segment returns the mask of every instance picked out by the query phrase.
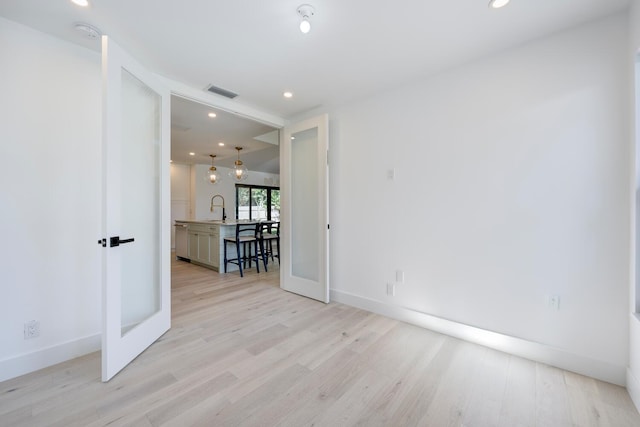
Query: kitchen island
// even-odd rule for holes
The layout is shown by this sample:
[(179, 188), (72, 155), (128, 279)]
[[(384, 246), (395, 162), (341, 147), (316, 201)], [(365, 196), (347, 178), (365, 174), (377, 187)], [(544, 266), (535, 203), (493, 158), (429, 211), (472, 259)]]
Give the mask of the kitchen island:
[[(236, 224), (255, 224), (259, 221), (235, 220), (175, 220), (176, 233), (175, 235), (176, 257), (180, 259), (188, 260), (192, 263), (206, 267), (218, 271), (224, 271), (224, 237), (235, 236)], [(237, 265), (229, 264), (228, 271), (234, 271), (238, 269)]]

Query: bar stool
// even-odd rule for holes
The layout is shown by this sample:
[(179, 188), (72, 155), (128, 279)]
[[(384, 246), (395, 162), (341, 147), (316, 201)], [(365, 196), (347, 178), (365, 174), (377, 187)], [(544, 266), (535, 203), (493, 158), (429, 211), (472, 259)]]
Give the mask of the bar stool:
[[(258, 257), (261, 252), (258, 245), (262, 246), (259, 236), (260, 231), (258, 223), (244, 224), (237, 223), (236, 226), (235, 236), (224, 237), (224, 272), (227, 273), (227, 264), (234, 264), (238, 265), (240, 276), (243, 277), (243, 263), (245, 267), (248, 260), (249, 264), (255, 258), (257, 272), (260, 273), (259, 268)], [(236, 249), (236, 258), (228, 258), (227, 251), (228, 244), (234, 244)]]
[[(276, 241), (276, 246), (277, 252), (274, 256), (278, 258), (279, 263), (280, 241), (279, 228), (280, 222), (266, 222), (261, 224), (261, 236), (263, 256), (266, 261), (264, 262), (268, 262), (268, 257), (270, 256), (272, 261), (274, 261), (273, 241)], [(266, 264), (265, 267), (266, 270)]]

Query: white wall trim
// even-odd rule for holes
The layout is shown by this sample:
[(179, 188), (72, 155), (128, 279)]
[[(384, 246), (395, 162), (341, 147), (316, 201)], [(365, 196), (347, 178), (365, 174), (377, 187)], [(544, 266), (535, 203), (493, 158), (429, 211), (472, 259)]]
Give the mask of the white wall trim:
[[(0, 361), (0, 382), (7, 380), (29, 373), (63, 362), (100, 350), (101, 346), (101, 334), (97, 334), (82, 338), (17, 356), (5, 359)], [(99, 368), (97, 368), (97, 374), (99, 374)]]
[[(338, 290), (331, 290), (331, 300), (389, 317), (431, 330), (531, 360), (543, 363), (615, 384), (625, 386), (630, 374), (624, 366), (619, 366), (603, 361), (568, 352), (564, 350), (546, 345), (521, 339), (463, 324), (406, 308), (363, 297)], [(640, 388), (636, 379), (637, 393), (640, 400)]]

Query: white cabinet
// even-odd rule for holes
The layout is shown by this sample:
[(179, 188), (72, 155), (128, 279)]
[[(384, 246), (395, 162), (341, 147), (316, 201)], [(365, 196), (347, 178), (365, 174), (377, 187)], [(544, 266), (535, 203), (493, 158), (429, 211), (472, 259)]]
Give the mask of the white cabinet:
[(214, 225), (196, 224), (189, 224), (187, 230), (188, 250), (188, 254), (187, 258), (191, 260), (191, 262), (201, 264), (218, 270), (220, 262), (219, 241), (219, 236), (218, 227)]
[[(235, 236), (236, 222), (204, 221), (176, 220), (176, 255), (177, 257), (189, 260), (193, 263), (218, 271), (224, 271), (224, 238), (230, 236)], [(228, 264), (228, 272), (235, 271), (239, 268), (234, 264)], [(181, 244), (180, 237), (185, 237)], [(230, 250), (234, 251), (233, 245), (231, 245)]]

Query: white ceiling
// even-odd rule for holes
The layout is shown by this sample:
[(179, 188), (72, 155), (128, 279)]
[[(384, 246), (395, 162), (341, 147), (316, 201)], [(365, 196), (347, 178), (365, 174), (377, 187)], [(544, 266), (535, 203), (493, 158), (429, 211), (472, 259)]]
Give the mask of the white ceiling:
[[(356, 0), (242, 0), (238, 1), (206, 0), (90, 0), (90, 8), (81, 8), (66, 0), (0, 0), (0, 16), (35, 28), (58, 37), (98, 50), (99, 41), (85, 39), (73, 29), (75, 21), (89, 23), (109, 35), (149, 68), (157, 73), (200, 89), (212, 84), (239, 94), (233, 102), (252, 106), (285, 119), (319, 106), (327, 108), (401, 86), (476, 58), (514, 46), (627, 8), (630, 0), (514, 0), (502, 10), (488, 9), (488, 0), (396, 0), (392, 2)], [(305, 35), (298, 30), (299, 19), (296, 8), (304, 2), (312, 3), (316, 12), (311, 21), (312, 31)], [(294, 97), (286, 100), (282, 95), (283, 91), (293, 91)], [(209, 140), (232, 137), (212, 135)], [(196, 128), (195, 124), (181, 123), (183, 127)], [(201, 150), (207, 159), (210, 150)]]
[[(171, 160), (177, 163), (192, 164), (211, 164), (211, 154), (215, 155), (214, 165), (219, 166), (232, 167), (238, 156), (235, 147), (242, 147), (240, 158), (249, 170), (279, 174), (279, 149), (278, 145), (279, 134), (278, 130), (266, 125), (214, 108), (175, 96), (171, 97)], [(209, 117), (208, 113), (216, 113), (216, 118)], [(220, 142), (224, 143), (223, 147), (219, 146)], [(190, 152), (196, 154), (191, 157)]]

